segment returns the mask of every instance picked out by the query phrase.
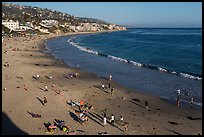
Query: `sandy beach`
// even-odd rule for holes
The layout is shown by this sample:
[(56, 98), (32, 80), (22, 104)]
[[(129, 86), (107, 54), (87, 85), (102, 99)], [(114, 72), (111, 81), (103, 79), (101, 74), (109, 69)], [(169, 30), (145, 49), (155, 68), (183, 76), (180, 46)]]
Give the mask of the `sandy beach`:
[[(109, 135), (195, 135), (202, 134), (202, 110), (199, 110), (188, 108), (177, 107), (176, 102), (173, 104), (167, 102), (159, 98), (125, 88), (113, 81), (110, 82), (108, 78), (105, 79), (97, 77), (93, 74), (80, 70), (80, 69), (67, 66), (61, 61), (54, 58), (49, 54), (41, 51), (46, 47), (44, 43), (47, 39), (62, 36), (71, 35), (73, 34), (52, 34), (48, 35), (41, 35), (30, 37), (22, 37), (4, 38), (2, 46), (2, 129), (2, 133), (8, 135), (24, 134), (35, 135), (66, 135), (67, 133), (60, 130), (59, 128), (55, 129), (53, 133), (48, 133), (48, 130), (44, 124), (49, 122), (53, 124), (54, 119), (63, 120), (66, 126), (68, 126), (75, 132), (68, 134), (85, 135), (98, 135), (105, 132)], [(69, 105), (67, 102), (71, 100), (79, 102), (82, 100), (89, 105), (91, 109), (82, 107), (82, 109), (87, 110), (88, 122), (83, 125), (78, 121), (79, 113), (77, 113), (78, 107)], [(108, 120), (109, 121), (112, 113), (115, 117), (115, 122), (113, 125), (108, 122), (107, 125), (103, 126), (103, 116), (105, 112)], [(107, 86), (109, 81), (116, 94), (110, 95), (111, 89), (109, 88), (102, 90), (100, 85), (105, 82)], [(123, 116), (124, 122), (128, 122), (129, 124), (127, 131), (118, 122), (119, 116)], [(70, 74), (79, 73), (79, 76), (71, 78)], [(47, 99), (47, 104), (43, 105), (42, 101), (45, 96)], [(31, 113), (42, 115), (38, 118), (33, 117)], [(145, 101), (148, 101), (149, 111), (145, 107)], [(33, 78), (37, 75), (41, 77), (38, 79)], [(45, 84), (48, 88), (48, 91), (45, 91)], [(48, 77), (52, 75), (52, 79)]]

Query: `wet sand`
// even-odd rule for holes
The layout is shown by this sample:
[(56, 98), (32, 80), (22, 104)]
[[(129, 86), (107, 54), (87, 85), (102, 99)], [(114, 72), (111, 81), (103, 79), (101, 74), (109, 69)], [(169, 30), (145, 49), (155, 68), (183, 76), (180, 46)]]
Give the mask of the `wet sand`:
[[(64, 120), (66, 125), (70, 126), (72, 130), (75, 130), (75, 133), (81, 135), (97, 135), (102, 132), (106, 132), (110, 135), (193, 135), (202, 134), (202, 110), (191, 109), (187, 108), (177, 107), (176, 102), (173, 104), (167, 102), (157, 97), (156, 97), (130, 90), (120, 85), (113, 81), (111, 81), (111, 86), (113, 86), (116, 94), (112, 96), (110, 93), (110, 87), (103, 91), (101, 88), (101, 83), (109, 83), (108, 77), (107, 79), (97, 77), (93, 74), (80, 70), (80, 69), (67, 66), (61, 61), (54, 58), (48, 53), (41, 52), (45, 48), (44, 40), (68, 34), (50, 35), (45, 35), (30, 37), (23, 37), (5, 38), (2, 47), (2, 112), (4, 117), (2, 125), (2, 134), (18, 134), (41, 135), (51, 134), (52, 133), (46, 133), (47, 129), (44, 125), (45, 122), (53, 123), (54, 119)], [(82, 126), (76, 119), (80, 115), (74, 111), (78, 109), (77, 107), (72, 107), (66, 102), (70, 100), (77, 101), (83, 100), (93, 106), (94, 109), (86, 109), (88, 112), (89, 121)], [(113, 126), (107, 122), (107, 126), (103, 126), (103, 115), (105, 111), (108, 121), (113, 113), (117, 121), (122, 114), (124, 121), (126, 121), (130, 124), (127, 131), (116, 122)], [(56, 135), (63, 135), (68, 134), (58, 129), (52, 134)], [(75, 74), (76, 72), (80, 74), (79, 77), (71, 79), (69, 74)], [(30, 112), (42, 115), (41, 118), (33, 118)], [(45, 96), (48, 101), (46, 106), (42, 105), (41, 101)], [(147, 99), (149, 106), (149, 110), (145, 110), (145, 102)], [(38, 74), (40, 75), (40, 79), (37, 80), (32, 77)], [(7, 61), (9, 63), (9, 67), (4, 66)], [(48, 91), (44, 91), (46, 84), (48, 88)], [(20, 49), (17, 51), (13, 51), (15, 47)], [(84, 132), (76, 131), (80, 129), (86, 131)], [(53, 76), (50, 80), (47, 76)], [(57, 94), (60, 89), (61, 95)], [(54, 83), (57, 87), (52, 87)]]

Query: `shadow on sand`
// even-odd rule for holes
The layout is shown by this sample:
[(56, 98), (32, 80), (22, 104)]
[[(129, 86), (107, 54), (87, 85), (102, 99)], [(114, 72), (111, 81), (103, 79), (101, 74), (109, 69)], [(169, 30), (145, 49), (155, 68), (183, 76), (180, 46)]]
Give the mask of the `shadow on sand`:
[(176, 134), (177, 135), (183, 135), (177, 132), (166, 128), (166, 130), (171, 131), (171, 132)]
[(38, 97), (37, 98), (41, 103), (44, 107), (44, 101), (42, 100)]
[(29, 134), (25, 132), (18, 128), (10, 119), (3, 111), (2, 113), (2, 135), (27, 135)]
[(111, 94), (106, 90), (102, 89), (100, 85), (98, 86), (99, 85), (94, 85), (96, 86), (92, 86), (99, 89), (104, 92), (108, 94)]
[(70, 116), (77, 122), (79, 122), (79, 119), (73, 112), (69, 111)]

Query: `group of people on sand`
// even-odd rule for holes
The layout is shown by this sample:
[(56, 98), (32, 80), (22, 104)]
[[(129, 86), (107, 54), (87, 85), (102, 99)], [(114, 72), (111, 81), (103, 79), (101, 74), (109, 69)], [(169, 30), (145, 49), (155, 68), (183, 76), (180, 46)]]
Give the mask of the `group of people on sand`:
[[(123, 116), (120, 116), (118, 122), (118, 124), (124, 128), (126, 132), (128, 129), (129, 123), (128, 122), (124, 122), (124, 120)], [(109, 121), (113, 126), (115, 123), (115, 117), (112, 113)], [(107, 125), (107, 120), (106, 113), (104, 113), (103, 124), (104, 126)]]
[(80, 112), (82, 113), (79, 114), (80, 123), (83, 125), (88, 122), (88, 117), (87, 112), (88, 111), (84, 110)]
[(77, 72), (74, 74), (69, 74), (71, 80), (73, 78), (78, 78), (79, 77), (79, 73)]
[(78, 118), (80, 123), (83, 125), (88, 122), (88, 111), (87, 110), (83, 110), (84, 107), (85, 109), (85, 103), (82, 99), (80, 102), (76, 103), (75, 103), (78, 107), (79, 110), (77, 111), (78, 110), (74, 111), (79, 113), (79, 117)]
[[(180, 107), (180, 102), (181, 94), (181, 90), (179, 88), (177, 91), (177, 106)], [(193, 107), (194, 99), (193, 95), (190, 99), (189, 103), (191, 108)], [(190, 96), (190, 92), (187, 92), (183, 95)]]
[(110, 91), (110, 95), (111, 93), (112, 97), (115, 92), (113, 86), (112, 88), (110, 83), (112, 79), (112, 74), (111, 76), (110, 74), (109, 79), (108, 87), (104, 85), (106, 84), (104, 83), (101, 84), (101, 89), (104, 90), (108, 89), (109, 87)]
[(11, 65), (7, 62), (5, 62), (4, 66), (7, 67), (9, 67)]

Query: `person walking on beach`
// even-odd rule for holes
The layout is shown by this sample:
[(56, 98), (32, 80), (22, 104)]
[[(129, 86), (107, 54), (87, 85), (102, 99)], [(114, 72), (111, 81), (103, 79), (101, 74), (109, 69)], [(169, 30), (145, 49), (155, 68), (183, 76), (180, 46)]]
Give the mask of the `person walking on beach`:
[(45, 91), (48, 91), (48, 88), (46, 84), (45, 87)]
[(194, 99), (194, 98), (192, 97), (190, 102), (191, 108), (191, 110), (193, 105)]
[(114, 124), (114, 115), (112, 114), (111, 116), (110, 123), (113, 124)]
[(45, 96), (43, 102), (44, 106), (46, 106), (47, 102), (47, 98)]
[(122, 125), (123, 123), (123, 116), (120, 116), (119, 120), (119, 124)]
[(113, 86), (111, 89), (111, 94), (113, 97), (114, 91)]
[(104, 115), (103, 121), (103, 125), (106, 125), (107, 123), (106, 115)]
[(180, 104), (180, 97), (177, 97), (177, 105), (179, 108)]
[(147, 99), (145, 102), (145, 107), (147, 111), (149, 109)]

